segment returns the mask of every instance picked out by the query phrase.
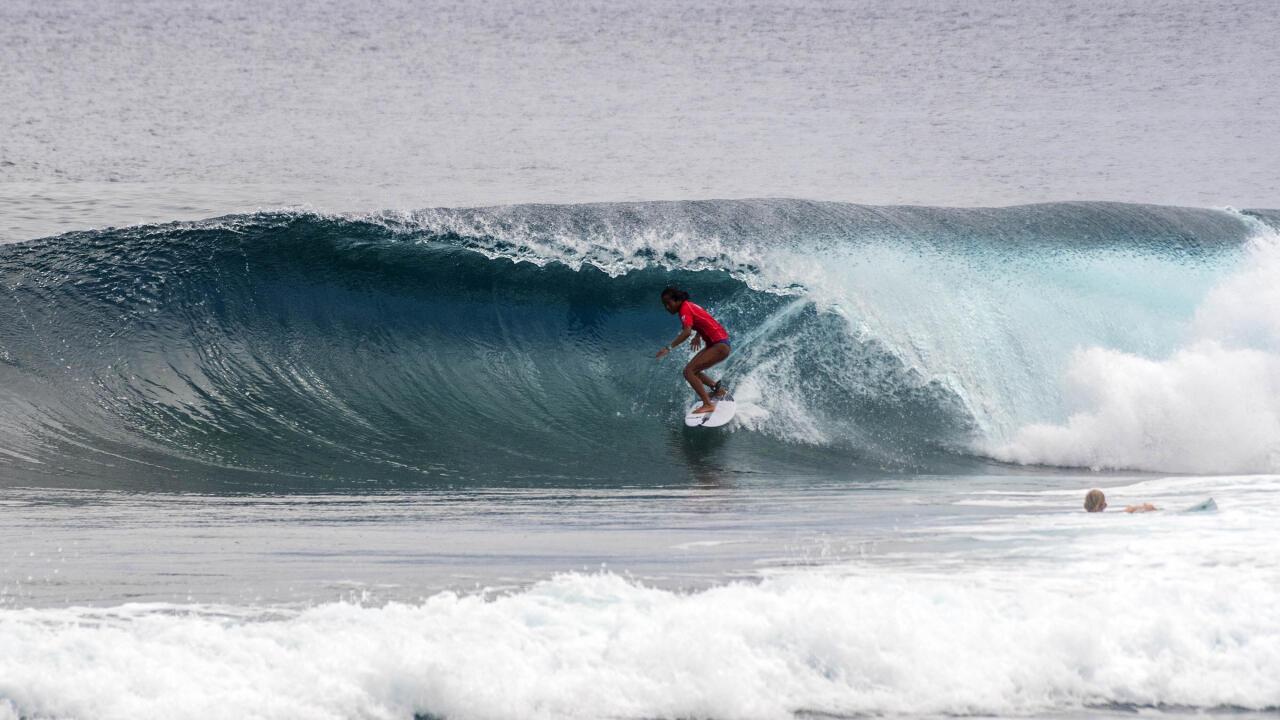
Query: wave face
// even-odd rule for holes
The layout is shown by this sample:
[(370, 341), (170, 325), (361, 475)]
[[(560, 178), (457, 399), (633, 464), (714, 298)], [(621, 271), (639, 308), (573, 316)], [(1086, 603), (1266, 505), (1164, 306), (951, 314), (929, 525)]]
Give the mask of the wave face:
[[(1241, 306), (1276, 314), (1273, 214), (1092, 203), (977, 209), (878, 207), (782, 200), (760, 200), (457, 209), (335, 217), (289, 211), (80, 233), (0, 247), (0, 479), (21, 483), (172, 486), (195, 476), (251, 485), (314, 487), (321, 483), (532, 482), (683, 478), (710, 460), (729, 470), (756, 471), (803, 467), (919, 468), (985, 457), (1031, 463), (1179, 469), (1179, 451), (1145, 452), (1140, 435), (1152, 429), (1136, 421), (1137, 451), (1111, 437), (1105, 398), (1080, 399), (1115, 378), (1107, 357), (1177, 363), (1189, 343), (1214, 342), (1221, 351), (1262, 353), (1254, 378), (1273, 373), (1274, 329), (1236, 321)], [(668, 283), (685, 287), (729, 328), (735, 352), (721, 369), (740, 401), (740, 422), (724, 434), (686, 433), (677, 421), (689, 392), (679, 375), (680, 358), (651, 359), (680, 329), (656, 299)], [(1265, 438), (1215, 457), (1213, 470), (1275, 470), (1280, 454), (1266, 454)], [(1101, 417), (1093, 431), (1072, 433), (1070, 423), (1092, 412)], [(1270, 398), (1237, 420), (1247, 423), (1274, 406), (1275, 385)]]

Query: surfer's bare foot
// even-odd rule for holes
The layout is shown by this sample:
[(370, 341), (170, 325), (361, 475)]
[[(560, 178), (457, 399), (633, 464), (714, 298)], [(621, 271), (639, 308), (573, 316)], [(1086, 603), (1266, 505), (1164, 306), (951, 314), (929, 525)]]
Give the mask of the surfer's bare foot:
[(720, 388), (711, 392), (712, 397), (721, 398), (728, 394), (727, 388), (721, 387)]
[(704, 404), (692, 411), (694, 415), (695, 414), (701, 414), (713, 412), (715, 408), (714, 404), (708, 403), (702, 403)]

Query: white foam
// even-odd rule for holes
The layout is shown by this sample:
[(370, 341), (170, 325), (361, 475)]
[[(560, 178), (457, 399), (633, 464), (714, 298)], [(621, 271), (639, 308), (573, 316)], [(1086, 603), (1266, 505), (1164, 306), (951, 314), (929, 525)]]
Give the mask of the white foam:
[[(797, 709), (831, 713), (1023, 716), (1078, 713), (1098, 704), (1260, 709), (1280, 707), (1280, 558), (1266, 551), (1280, 517), (1276, 477), (1183, 477), (1143, 479), (1106, 489), (1114, 506), (1148, 500), (1163, 508), (1184, 508), (1211, 495), (1219, 502), (1218, 513), (1085, 514), (1080, 506), (1086, 486), (1027, 488), (1021, 506), (996, 513), (963, 512), (867, 542), (863, 535), (798, 536), (768, 552), (807, 563), (799, 569), (762, 558), (761, 581), (724, 584), (694, 593), (656, 589), (613, 574), (570, 573), (523, 589), (467, 595), (440, 593), (416, 602), (370, 606), (336, 602), (308, 608), (165, 604), (0, 610), (0, 718), (402, 718), (425, 712), (456, 719), (642, 717), (791, 718)], [(997, 497), (986, 489), (938, 500)]]
[(1207, 473), (1275, 472), (1280, 469), (1280, 240), (1273, 235), (1257, 238), (1250, 246), (1246, 267), (1211, 290), (1193, 315), (1187, 343), (1162, 360), (1096, 347), (1076, 351), (1064, 381), (1064, 394), (1077, 410), (1064, 424), (1031, 424), (1019, 431), (1013, 441), (993, 451), (996, 458), (1023, 463)]
[(79, 609), (0, 612), (0, 708), (7, 700), (11, 716), (118, 718), (391, 718), (426, 712), (453, 718), (710, 717), (786, 718), (799, 709), (841, 713), (1003, 713), (1048, 711), (1106, 702), (1259, 708), (1280, 704), (1280, 618), (1272, 611), (1280, 597), (1274, 583), (1207, 576), (1176, 581), (1154, 574), (1042, 577), (1011, 584), (978, 573), (966, 578), (903, 574), (807, 572), (687, 594), (645, 588), (613, 575), (565, 575), (517, 594), (492, 599), (443, 593), (416, 605), (394, 604), (379, 608), (330, 603), (281, 618), (155, 606), (127, 606), (108, 611)]

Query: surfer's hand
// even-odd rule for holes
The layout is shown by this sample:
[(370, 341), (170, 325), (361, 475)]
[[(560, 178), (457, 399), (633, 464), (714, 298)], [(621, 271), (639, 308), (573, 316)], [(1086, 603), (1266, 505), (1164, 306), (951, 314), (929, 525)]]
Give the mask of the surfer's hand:
[(693, 351), (696, 352), (700, 349), (702, 342), (701, 336), (696, 336), (690, 341), (690, 346)]
[(663, 348), (655, 355), (655, 359), (661, 358), (669, 353), (669, 348)]

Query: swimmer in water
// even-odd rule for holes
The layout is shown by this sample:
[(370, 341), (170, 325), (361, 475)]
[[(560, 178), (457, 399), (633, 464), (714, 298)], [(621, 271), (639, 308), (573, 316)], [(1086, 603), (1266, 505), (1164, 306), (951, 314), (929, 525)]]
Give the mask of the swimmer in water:
[[(1084, 505), (1084, 509), (1090, 513), (1103, 511), (1107, 506), (1104, 493), (1097, 489), (1092, 489), (1086, 495)], [(1131, 514), (1145, 512), (1156, 511), (1159, 509), (1149, 503), (1145, 503), (1141, 505), (1128, 506), (1123, 511)]]

